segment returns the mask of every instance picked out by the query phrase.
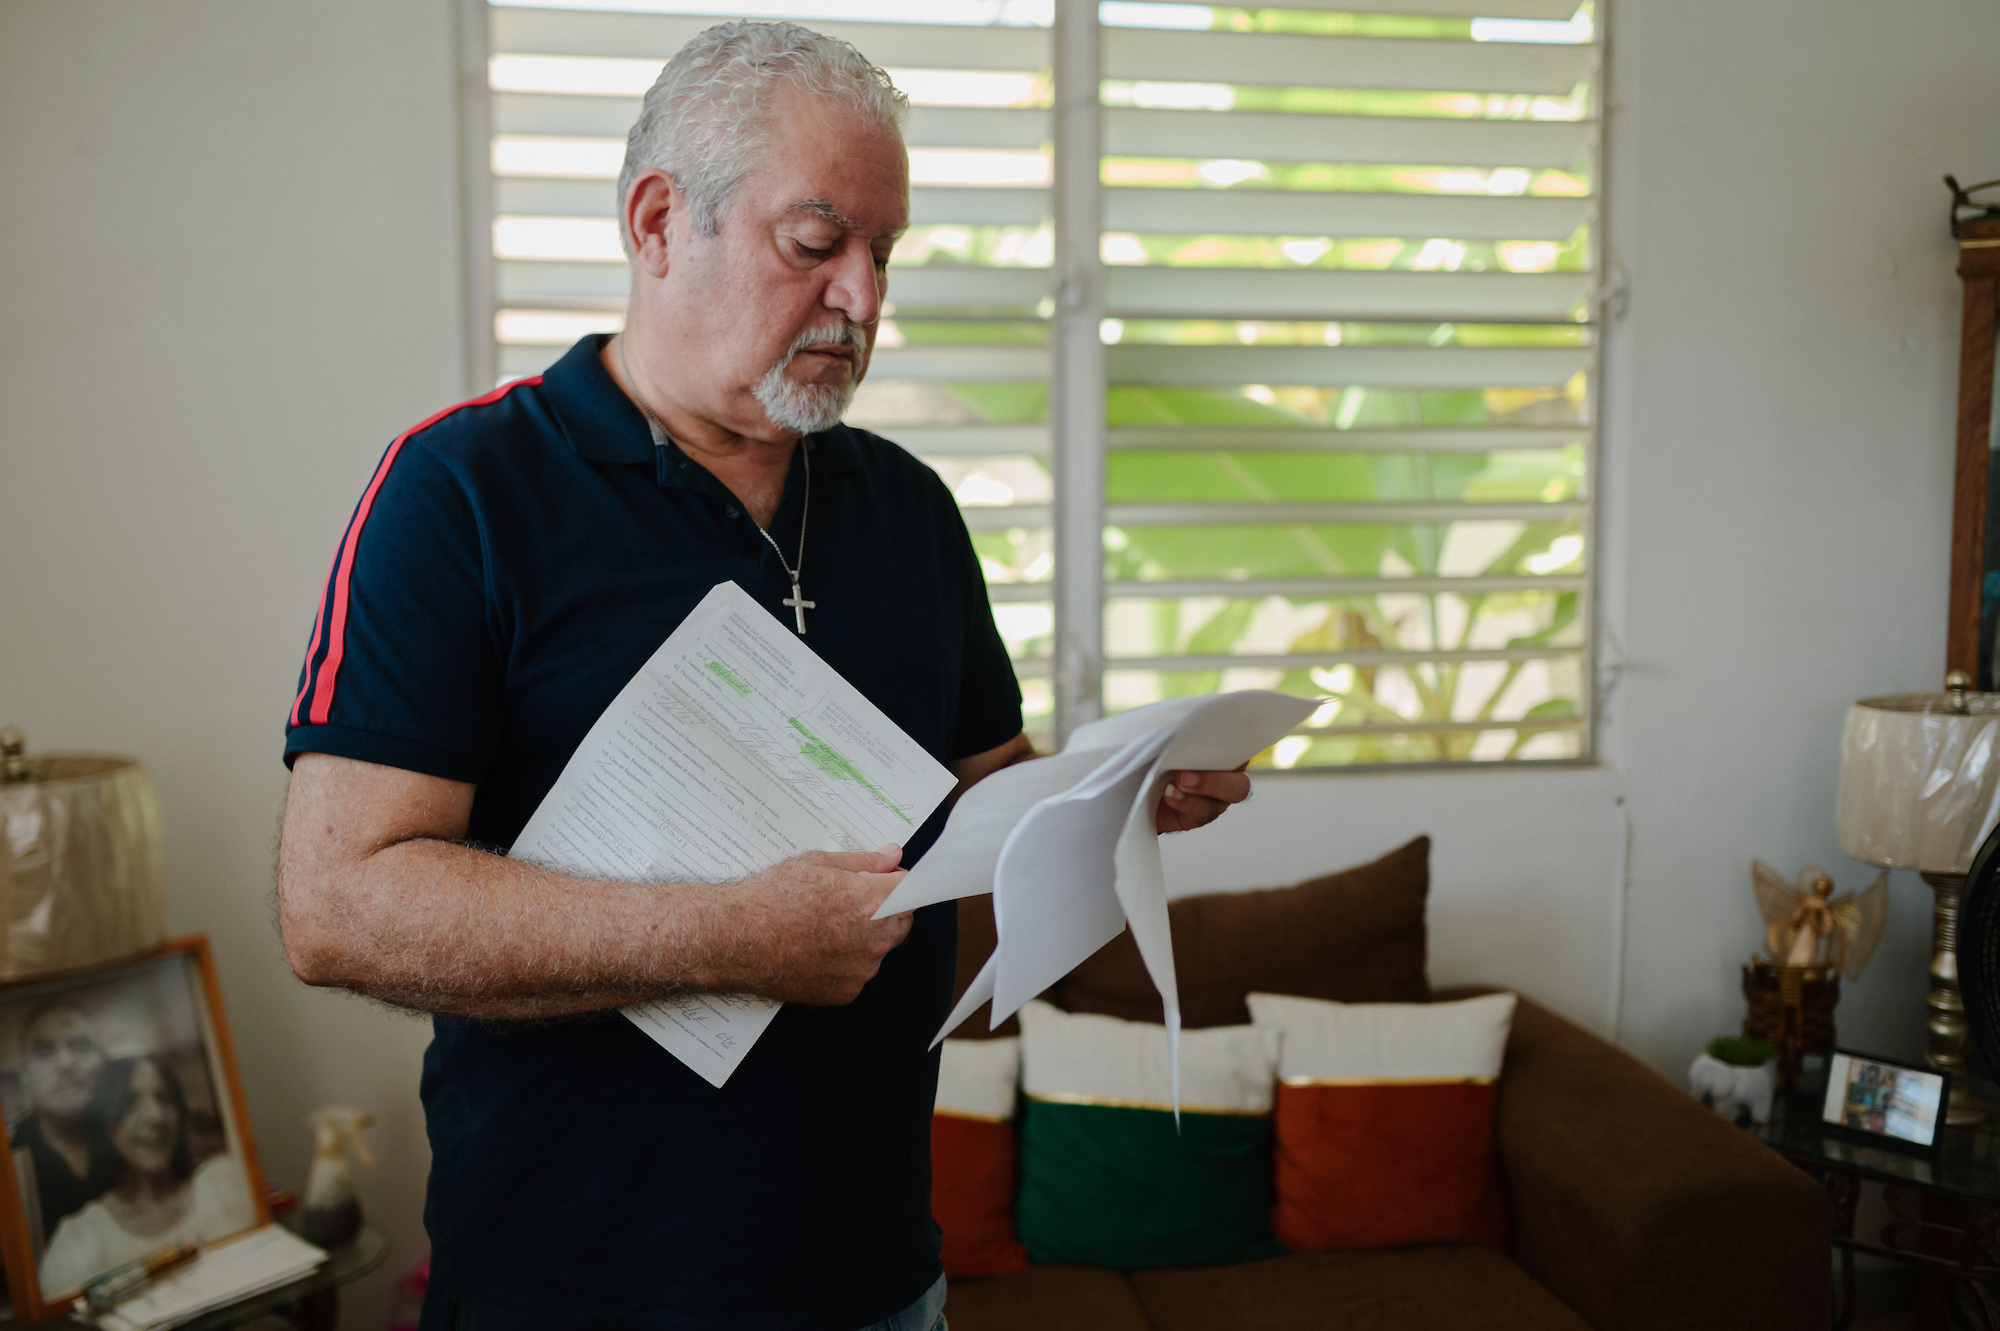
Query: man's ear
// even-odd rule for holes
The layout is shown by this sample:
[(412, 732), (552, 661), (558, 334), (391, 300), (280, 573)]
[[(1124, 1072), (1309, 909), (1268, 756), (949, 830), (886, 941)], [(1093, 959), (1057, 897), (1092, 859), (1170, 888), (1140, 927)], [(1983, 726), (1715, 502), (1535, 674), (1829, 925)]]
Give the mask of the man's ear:
[(653, 170), (642, 174), (634, 182), (626, 198), (621, 220), (638, 270), (655, 279), (665, 276), (669, 266), (672, 248), (672, 227), (676, 214), (685, 207), (676, 182), (663, 171)]

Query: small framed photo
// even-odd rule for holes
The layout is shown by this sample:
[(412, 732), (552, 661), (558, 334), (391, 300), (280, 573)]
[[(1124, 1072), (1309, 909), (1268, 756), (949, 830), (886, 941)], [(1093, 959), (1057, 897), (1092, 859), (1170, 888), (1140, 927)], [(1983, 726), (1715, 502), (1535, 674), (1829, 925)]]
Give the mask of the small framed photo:
[(17, 1320), (38, 1322), (67, 1310), (88, 1280), (185, 1240), (207, 1244), (269, 1223), (268, 1204), (207, 939), (174, 939), (140, 960), (0, 989), (0, 1108), (10, 1149), (0, 1155), (0, 1249)]
[(1829, 1057), (1827, 1087), (1822, 1109), (1822, 1121), (1849, 1133), (1858, 1134), (1885, 1144), (1926, 1151), (1936, 1147), (1944, 1120), (1944, 1108), (1950, 1090), (1948, 1073), (1837, 1048)]

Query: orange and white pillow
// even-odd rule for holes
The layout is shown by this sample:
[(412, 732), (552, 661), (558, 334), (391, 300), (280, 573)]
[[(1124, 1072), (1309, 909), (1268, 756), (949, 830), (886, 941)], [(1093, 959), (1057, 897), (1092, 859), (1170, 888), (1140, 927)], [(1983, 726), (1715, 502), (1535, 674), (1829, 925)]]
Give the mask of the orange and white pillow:
[(1016, 1148), (1013, 1121), (1019, 1084), (1020, 1040), (1011, 1038), (944, 1041), (932, 1127), (932, 1209), (942, 1232), (942, 1258), (948, 1278), (1004, 1274), (1026, 1268), (1026, 1252), (1016, 1237), (1014, 1219)]
[(1437, 1004), (1355, 1004), (1255, 993), (1246, 996), (1254, 1024), (1278, 1030), (1283, 1038), (1275, 1112), (1273, 1236), (1296, 1252), (1431, 1242), (1476, 1242), (1505, 1248), (1509, 1229), (1504, 1187), (1498, 1172), (1494, 1125), (1498, 1080), (1516, 999), (1511, 993)]

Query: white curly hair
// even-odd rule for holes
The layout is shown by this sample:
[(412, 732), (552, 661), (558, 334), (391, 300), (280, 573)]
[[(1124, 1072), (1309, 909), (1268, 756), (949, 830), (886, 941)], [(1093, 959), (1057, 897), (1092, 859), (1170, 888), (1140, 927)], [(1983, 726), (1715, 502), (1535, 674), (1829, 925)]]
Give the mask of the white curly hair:
[[(757, 164), (766, 144), (766, 93), (779, 83), (848, 108), (870, 121), (900, 133), (908, 115), (908, 100), (884, 71), (871, 63), (851, 44), (791, 22), (736, 22), (713, 25), (690, 40), (669, 60), (644, 99), (641, 113), (630, 131), (617, 189), (621, 214), (635, 180), (647, 171), (660, 170), (672, 177), (688, 202), (694, 227), (703, 237), (716, 235), (719, 215), (732, 190)], [(631, 256), (631, 239), (621, 225), (621, 241)]]

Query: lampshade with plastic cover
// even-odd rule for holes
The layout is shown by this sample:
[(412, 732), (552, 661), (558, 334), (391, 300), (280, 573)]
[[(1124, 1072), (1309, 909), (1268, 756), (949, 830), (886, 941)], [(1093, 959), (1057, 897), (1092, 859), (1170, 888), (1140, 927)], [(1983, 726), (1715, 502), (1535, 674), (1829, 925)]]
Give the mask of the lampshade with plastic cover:
[(1965, 1050), (1969, 1028), (1960, 985), (1958, 938), (1962, 892), (1976, 853), (2000, 817), (2000, 695), (1970, 693), (1970, 675), (1955, 670), (1948, 676), (1946, 693), (1885, 696), (1861, 700), (1850, 707), (1844, 729), (1835, 834), (1844, 853), (1875, 865), (1918, 871), (1933, 893), (1932, 959), (1928, 972), (1925, 1062), (1951, 1076), (1946, 1123), (1965, 1126), (1985, 1121), (1993, 1109), (1972, 1090)]
[(2000, 818), (2000, 694), (1953, 693), (1895, 695), (1861, 700), (1849, 707), (1842, 739), (1836, 831), (1841, 850), (1854, 858), (1881, 866), (1955, 875), (1966, 874), (1981, 843)]
[(18, 730), (0, 731), (0, 909), (0, 982), (90, 967), (144, 953), (164, 939), (167, 913), (164, 856), (155, 790), (144, 766), (132, 758), (94, 754), (28, 754)]

